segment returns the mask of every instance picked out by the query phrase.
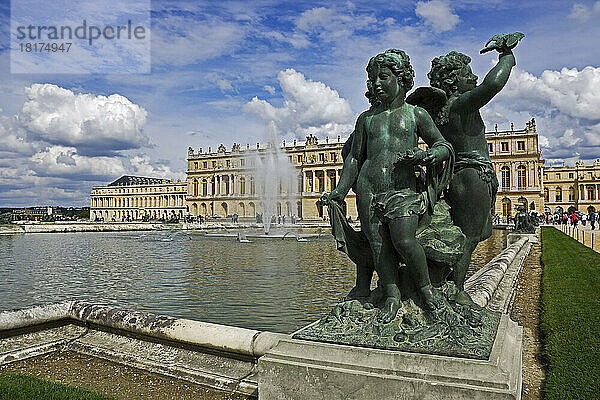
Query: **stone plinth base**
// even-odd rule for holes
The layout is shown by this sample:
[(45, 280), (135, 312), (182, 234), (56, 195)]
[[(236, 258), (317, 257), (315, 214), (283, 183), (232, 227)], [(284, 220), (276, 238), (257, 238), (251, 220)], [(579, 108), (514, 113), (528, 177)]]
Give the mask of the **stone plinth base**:
[(507, 236), (507, 247), (524, 237), (528, 238), (530, 244), (531, 243), (538, 243), (538, 234), (536, 230), (536, 233), (509, 233)]
[(372, 399), (383, 400), (492, 399), (520, 399), (522, 379), (522, 329), (506, 315), (502, 315), (489, 360), (481, 360), (374, 349), (291, 339), (285, 339), (259, 359), (258, 386), (259, 400), (303, 400), (310, 399), (347, 400)]

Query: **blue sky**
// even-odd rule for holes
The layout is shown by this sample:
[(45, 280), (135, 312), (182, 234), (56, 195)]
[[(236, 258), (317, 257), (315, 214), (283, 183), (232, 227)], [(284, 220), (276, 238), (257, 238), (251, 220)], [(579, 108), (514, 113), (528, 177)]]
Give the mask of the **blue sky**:
[[(94, 67), (101, 49), (78, 60), (80, 66), (89, 70), (76, 74), (13, 74), (10, 68), (10, 3), (5, 0), (0, 4), (0, 90), (0, 207), (42, 204), (88, 205), (91, 186), (105, 184), (124, 174), (131, 174), (185, 179), (187, 146), (215, 149), (221, 142), (230, 148), (233, 143), (252, 144), (265, 140), (265, 122), (275, 120), (282, 140), (304, 139), (309, 132), (323, 138), (349, 135), (357, 115), (369, 106), (364, 96), (367, 59), (390, 47), (406, 50), (416, 72), (415, 87), (428, 85), (426, 77), (432, 58), (456, 49), (472, 57), (472, 68), (481, 80), (497, 58), (492, 52), (480, 56), (478, 51), (493, 34), (520, 31), (526, 35), (515, 50), (517, 65), (505, 90), (481, 111), (489, 131), (497, 123), (500, 129), (508, 129), (512, 121), (518, 129), (535, 116), (545, 159), (551, 162), (590, 160), (600, 157), (600, 56), (600, 1), (538, 1), (518, 2), (505, 0), (407, 1), (290, 2), (274, 1), (151, 1), (151, 73), (141, 74), (99, 74)], [(93, 11), (89, 2), (71, 2), (81, 8), (81, 15)], [(103, 61), (116, 56), (105, 51)]]

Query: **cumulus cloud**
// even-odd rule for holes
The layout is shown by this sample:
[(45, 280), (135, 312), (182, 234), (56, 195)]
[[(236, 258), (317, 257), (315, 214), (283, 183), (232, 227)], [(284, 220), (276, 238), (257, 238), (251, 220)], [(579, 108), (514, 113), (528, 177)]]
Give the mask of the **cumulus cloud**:
[(264, 100), (255, 97), (244, 106), (246, 110), (259, 116), (266, 122), (274, 121), (281, 135), (285, 137), (291, 136), (300, 139), (309, 134), (332, 137), (349, 134), (352, 130), (352, 125), (354, 117), (348, 101), (340, 97), (338, 92), (325, 85), (324, 83), (307, 80), (303, 74), (291, 69), (287, 69), (278, 73), (278, 78), (284, 99), (283, 107), (276, 107)]
[(50, 146), (36, 153), (30, 159), (32, 163), (32, 168), (38, 176), (72, 176), (105, 179), (123, 175), (126, 171), (120, 158), (116, 157), (88, 157), (77, 154), (77, 149), (73, 147), (57, 146)]
[(147, 113), (143, 108), (118, 94), (107, 96), (77, 93), (51, 84), (35, 84), (25, 89), (28, 98), (18, 115), (19, 121), (30, 137), (56, 145), (76, 147), (83, 154), (112, 154), (116, 151), (138, 148), (149, 145), (148, 137), (142, 132), (146, 121)]
[(491, 110), (481, 114), (489, 120), (505, 116), (512, 121), (521, 121), (521, 123), (532, 117), (536, 117), (538, 132), (545, 138), (539, 142), (544, 149), (544, 156), (553, 159), (571, 159), (579, 157), (584, 160), (595, 159), (600, 151), (600, 94), (596, 89), (600, 84), (600, 68), (588, 66), (580, 70), (564, 68), (559, 71), (547, 70), (537, 76), (522, 70), (515, 68), (507, 85), (490, 106)]
[(439, 0), (433, 0), (428, 2), (422, 1), (417, 2), (415, 12), (424, 22), (428, 26), (437, 33), (452, 30), (460, 21), (459, 16), (453, 13), (447, 1)]
[(600, 1), (596, 1), (591, 7), (585, 4), (577, 3), (574, 4), (568, 17), (570, 19), (577, 23), (584, 23), (591, 19), (591, 18), (595, 16), (600, 15)]
[(269, 85), (266, 85), (262, 88), (271, 94), (274, 94), (275, 92), (275, 88), (273, 86)]
[(23, 89), (28, 97), (17, 114), (10, 116), (0, 116), (0, 202), (9, 205), (24, 205), (60, 203), (65, 204), (85, 204), (89, 202), (89, 190), (94, 185), (103, 185), (125, 174), (167, 178), (174, 178), (175, 173), (170, 169), (168, 161), (152, 161), (146, 154), (131, 154), (149, 143), (149, 139), (143, 132), (147, 114), (143, 108), (118, 94), (107, 96), (88, 94), (77, 94), (72, 91), (49, 84), (35, 84)]
[(556, 108), (563, 113), (577, 118), (592, 119), (600, 119), (600, 93), (597, 89), (600, 85), (600, 67), (588, 66), (581, 70), (564, 68), (559, 71), (546, 70), (538, 77), (516, 68), (505, 91), (507, 95), (529, 99), (546, 103)]

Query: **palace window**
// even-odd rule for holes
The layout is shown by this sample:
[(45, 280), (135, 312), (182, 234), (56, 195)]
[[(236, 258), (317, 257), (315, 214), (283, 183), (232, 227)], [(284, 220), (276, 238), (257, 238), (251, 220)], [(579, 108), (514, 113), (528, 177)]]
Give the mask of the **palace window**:
[(226, 166), (228, 169), (231, 168), (231, 162), (230, 160), (226, 160)]
[(302, 163), (303, 161), (303, 156), (304, 155), (301, 154), (297, 155), (297, 161), (298, 163)]
[(207, 189), (208, 185), (206, 180), (205, 178), (202, 182), (202, 196), (206, 197), (207, 195)]
[(509, 189), (510, 187), (510, 178), (511, 180), (510, 174), (510, 170), (508, 166), (505, 166), (501, 168), (501, 184), (503, 189)]
[(509, 150), (509, 143), (507, 142), (501, 142), (501, 151), (504, 152), (508, 152)]
[(320, 162), (324, 162), (325, 160), (325, 154), (323, 153), (319, 153), (319, 160)]
[(240, 165), (241, 167), (245, 167), (245, 159), (240, 159)]
[(488, 143), (488, 149), (489, 153), (493, 153), (493, 145), (492, 143)]
[(194, 169), (198, 170), (196, 169), (198, 169), (198, 164), (199, 166), (198, 162), (194, 162)]
[(572, 179), (574, 178), (574, 174), (573, 173), (569, 173), (569, 178)]
[(527, 185), (526, 180), (526, 167), (523, 165), (519, 165), (517, 168), (517, 184), (520, 189), (524, 189)]
[(206, 169), (207, 169), (207, 161), (204, 161), (203, 164), (203, 168)]
[(595, 190), (594, 186), (587, 186), (587, 200), (595, 200)]
[(562, 201), (562, 191), (561, 187), (556, 187), (555, 190), (555, 201), (559, 202)]
[(196, 197), (198, 196), (198, 181), (195, 179), (194, 178), (193, 185), (193, 196)]
[(240, 179), (240, 193), (241, 195), (245, 195), (246, 194), (245, 179), (246, 178), (242, 177)]
[(505, 197), (502, 201), (502, 215), (505, 217), (511, 215), (511, 203), (510, 199), (506, 198)]
[(336, 162), (337, 160), (337, 153), (333, 152), (332, 153), (331, 151), (330, 156), (331, 161)]
[(252, 176), (250, 179), (250, 194), (253, 195), (255, 194), (255, 184), (254, 179)]
[(548, 188), (544, 188), (544, 200), (545, 202), (549, 202), (549, 190)]
[(212, 167), (213, 169), (216, 168), (216, 161), (212, 161)]
[(575, 196), (576, 192), (574, 187), (572, 186), (570, 187), (569, 188), (569, 192), (568, 197), (569, 201), (575, 201)]
[(556, 179), (561, 179), (561, 174), (560, 173), (556, 173)]
[(525, 151), (525, 141), (517, 141), (517, 150), (520, 151)]

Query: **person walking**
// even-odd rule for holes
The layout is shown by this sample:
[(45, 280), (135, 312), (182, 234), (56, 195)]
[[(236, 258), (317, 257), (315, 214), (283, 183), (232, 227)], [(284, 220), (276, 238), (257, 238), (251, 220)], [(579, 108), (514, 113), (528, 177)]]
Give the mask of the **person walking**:
[(591, 230), (595, 230), (595, 226), (596, 218), (597, 217), (596, 213), (592, 211), (589, 216), (590, 226), (591, 224)]

